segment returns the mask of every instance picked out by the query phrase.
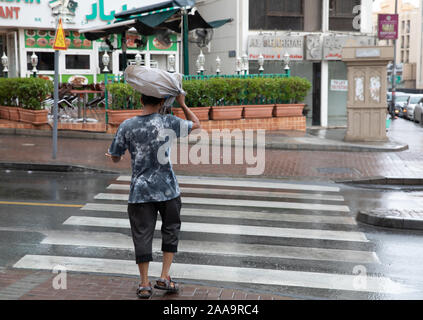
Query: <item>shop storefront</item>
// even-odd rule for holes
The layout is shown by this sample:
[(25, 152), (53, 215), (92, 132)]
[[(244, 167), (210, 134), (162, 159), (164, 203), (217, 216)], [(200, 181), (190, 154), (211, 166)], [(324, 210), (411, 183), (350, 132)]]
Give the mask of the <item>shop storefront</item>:
[[(106, 0), (77, 1), (69, 0), (47, 0), (17, 1), (0, 2), (0, 45), (1, 55), (6, 54), (8, 58), (9, 77), (27, 77), (33, 75), (33, 67), (31, 63), (31, 56), (35, 53), (38, 59), (37, 74), (44, 77), (54, 77), (54, 51), (52, 47), (55, 35), (56, 20), (59, 14), (63, 18), (68, 49), (60, 54), (59, 71), (62, 82), (98, 83), (104, 80), (104, 67), (102, 58), (106, 51), (110, 57), (109, 73), (118, 74), (122, 73), (125, 67), (122, 63), (121, 38), (115, 35), (109, 39), (111, 44), (115, 50), (111, 51), (109, 46), (104, 40), (91, 41), (86, 38), (78, 31), (87, 27), (104, 25), (113, 21), (115, 13), (134, 8), (139, 6), (139, 1), (133, 0), (120, 1)], [(164, 46), (156, 40), (154, 36), (143, 39), (138, 34), (128, 34), (127, 40), (128, 52), (128, 63), (133, 64), (138, 53), (143, 57), (141, 64), (163, 69), (167, 69), (168, 59), (171, 55), (178, 57), (179, 53), (179, 46), (176, 35), (172, 35), (170, 45)], [(175, 59), (177, 71), (179, 66), (179, 59)]]

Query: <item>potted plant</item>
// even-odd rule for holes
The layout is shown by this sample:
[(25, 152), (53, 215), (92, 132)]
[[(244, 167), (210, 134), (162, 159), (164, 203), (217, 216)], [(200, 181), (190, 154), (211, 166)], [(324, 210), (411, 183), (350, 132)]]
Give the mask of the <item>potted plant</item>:
[(277, 81), (280, 89), (277, 98), (278, 103), (276, 103), (274, 114), (275, 117), (298, 117), (303, 116), (303, 111), (306, 105), (302, 103), (311, 87), (311, 83), (306, 79), (301, 78), (297, 77), (292, 77), (290, 78), (282, 78)]
[(111, 103), (109, 107), (111, 107), (107, 112), (108, 114), (109, 124), (115, 126), (119, 126), (122, 122), (133, 117), (140, 115), (140, 109), (142, 108), (141, 101), (141, 95), (134, 90), (130, 85), (122, 83), (107, 84), (107, 94), (109, 94), (111, 98)]
[(48, 110), (45, 109), (42, 103), (53, 91), (53, 84), (51, 81), (39, 78), (29, 78), (25, 79), (20, 79), (17, 90), (18, 91), (19, 109), (20, 122), (30, 123), (34, 125), (42, 125), (48, 123)]
[(242, 119), (242, 114), (245, 107), (241, 105), (245, 97), (245, 91), (241, 79), (233, 79), (215, 78), (208, 81), (208, 88), (209, 94), (213, 99), (215, 103), (211, 108), (210, 115), (210, 120), (238, 120)]
[(8, 79), (2, 78), (0, 81), (0, 118), (7, 120), (19, 121), (19, 112), (17, 106), (17, 84), (20, 79)]
[(274, 79), (257, 78), (253, 78), (246, 80), (247, 87), (247, 91), (246, 98), (249, 104), (244, 106), (243, 118), (250, 119), (273, 118), (273, 111), (275, 106), (273, 102), (276, 88)]

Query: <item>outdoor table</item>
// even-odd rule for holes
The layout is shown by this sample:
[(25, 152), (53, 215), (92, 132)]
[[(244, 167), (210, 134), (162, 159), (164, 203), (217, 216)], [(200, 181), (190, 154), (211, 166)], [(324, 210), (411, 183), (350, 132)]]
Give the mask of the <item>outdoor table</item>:
[(98, 122), (98, 120), (94, 119), (87, 119), (86, 114), (86, 107), (88, 98), (88, 94), (100, 94), (104, 93), (102, 91), (88, 90), (71, 90), (70, 93), (78, 96), (79, 104), (79, 111), (82, 107), (83, 111), (83, 116), (79, 120), (78, 118), (76, 122), (81, 122), (85, 123), (90, 122)]

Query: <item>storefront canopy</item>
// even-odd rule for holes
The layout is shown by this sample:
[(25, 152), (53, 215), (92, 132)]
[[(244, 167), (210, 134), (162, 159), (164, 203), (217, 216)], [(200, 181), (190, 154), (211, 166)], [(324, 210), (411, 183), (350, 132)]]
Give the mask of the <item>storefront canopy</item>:
[[(94, 41), (112, 34), (121, 34), (133, 28), (141, 35), (147, 36), (157, 34), (160, 30), (164, 30), (168, 29), (176, 33), (181, 33), (181, 24), (182, 20), (181, 9), (186, 6), (190, 8), (196, 2), (192, 0), (175, 0), (161, 3), (154, 5), (139, 8), (122, 12), (115, 15), (115, 23), (108, 25), (80, 30), (80, 33), (84, 33), (88, 40)], [(187, 15), (188, 21), (188, 31), (190, 31), (201, 28), (209, 29), (218, 28), (229, 22), (233, 21), (233, 19), (226, 19), (209, 22), (205, 21), (198, 11), (194, 11), (196, 13)]]
[[(139, 35), (147, 36), (154, 35), (166, 30), (170, 30), (176, 33), (181, 33), (183, 37), (184, 73), (189, 75), (188, 32), (197, 29), (211, 29), (218, 28), (229, 22), (233, 21), (233, 19), (226, 19), (209, 22), (205, 21), (198, 11), (194, 7), (196, 0), (173, 0), (126, 11), (116, 14), (114, 23), (108, 25), (80, 30), (80, 33), (83, 33), (87, 39), (92, 41), (107, 37), (113, 34), (122, 34), (124, 38), (128, 30), (135, 29)], [(124, 60), (126, 60), (126, 49), (123, 45), (123, 49)]]

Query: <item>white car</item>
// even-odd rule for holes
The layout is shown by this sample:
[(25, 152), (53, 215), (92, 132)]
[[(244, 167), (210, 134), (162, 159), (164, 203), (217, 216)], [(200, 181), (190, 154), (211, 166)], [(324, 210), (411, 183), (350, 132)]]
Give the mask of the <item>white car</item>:
[(421, 123), (423, 123), (423, 104), (421, 101), (419, 104), (415, 106), (413, 118), (414, 120), (414, 122)]
[(404, 118), (406, 118), (410, 120), (414, 120), (414, 114), (415, 108), (419, 103), (423, 102), (423, 95), (421, 94), (412, 94), (409, 99), (408, 104), (406, 107), (406, 113), (404, 114)]

